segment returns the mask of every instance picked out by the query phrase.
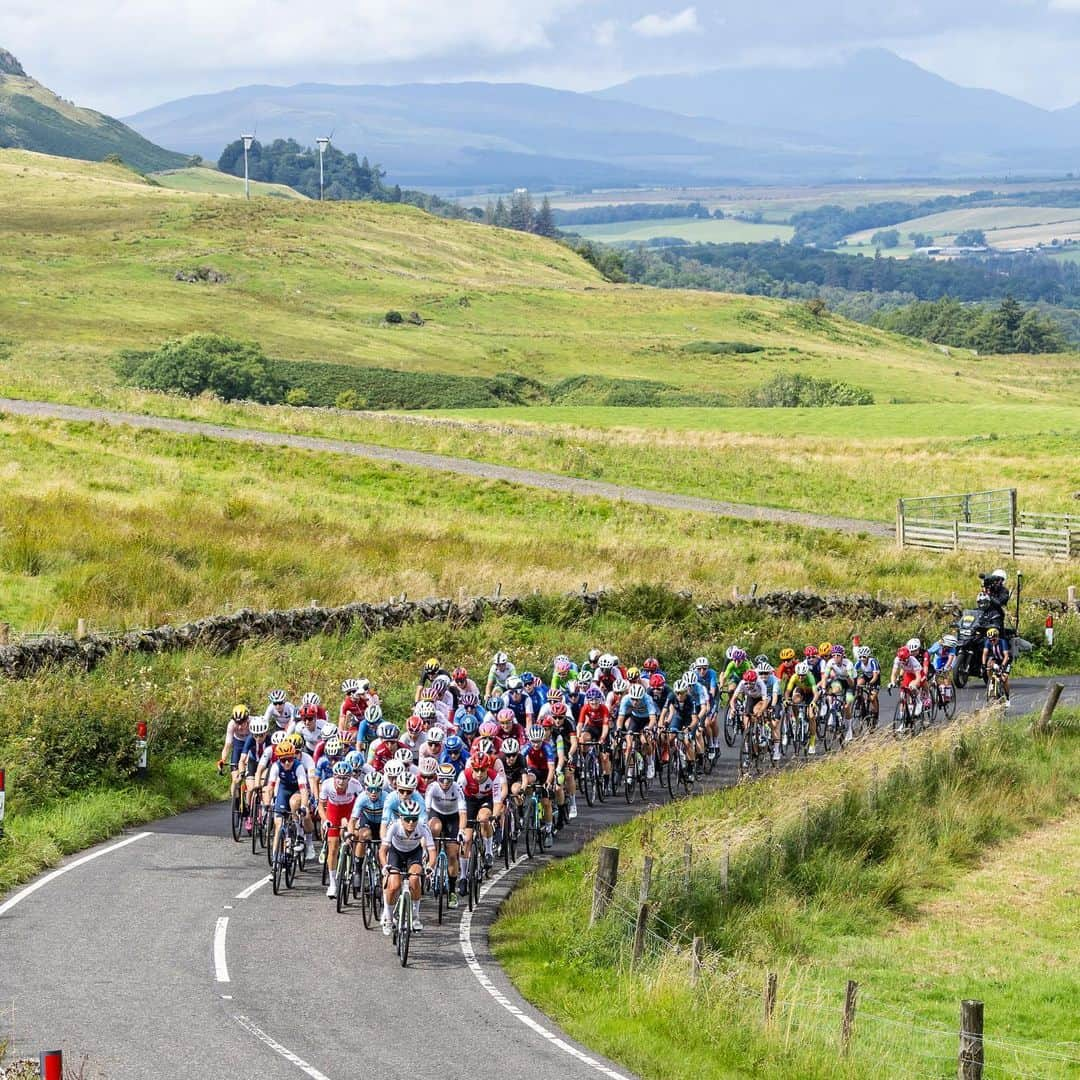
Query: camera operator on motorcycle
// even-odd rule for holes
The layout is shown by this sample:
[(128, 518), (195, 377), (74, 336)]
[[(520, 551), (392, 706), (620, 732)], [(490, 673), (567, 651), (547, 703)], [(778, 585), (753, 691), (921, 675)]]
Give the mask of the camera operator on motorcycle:
[(1007, 575), (1003, 569), (997, 569), (989, 574), (979, 574), (982, 586), (975, 604), (981, 613), (980, 625), (983, 630), (993, 627), (1004, 633), (1005, 629), (1005, 610), (1011, 595), (1006, 583)]

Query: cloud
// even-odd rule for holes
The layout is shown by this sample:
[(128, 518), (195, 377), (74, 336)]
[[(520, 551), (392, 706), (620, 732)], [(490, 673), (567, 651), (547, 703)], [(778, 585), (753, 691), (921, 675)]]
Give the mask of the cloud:
[(593, 41), (600, 47), (607, 48), (614, 44), (617, 36), (618, 28), (617, 22), (612, 19), (608, 19), (595, 25), (593, 32)]
[(653, 13), (646, 15), (631, 24), (631, 28), (634, 33), (646, 38), (665, 38), (700, 30), (696, 8), (691, 6), (671, 15)]

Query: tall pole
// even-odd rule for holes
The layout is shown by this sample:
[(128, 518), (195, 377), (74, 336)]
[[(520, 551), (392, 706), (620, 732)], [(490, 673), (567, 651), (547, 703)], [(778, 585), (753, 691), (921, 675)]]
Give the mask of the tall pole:
[(242, 138), (244, 154), (244, 169), (245, 191), (245, 198), (250, 200), (250, 190), (248, 160), (248, 153), (254, 141), (254, 136), (244, 135)]
[(323, 200), (324, 184), (323, 159), (327, 147), (330, 141), (329, 137), (318, 137), (316, 140), (319, 151), (319, 159), (320, 181), (319, 188), (321, 202)]

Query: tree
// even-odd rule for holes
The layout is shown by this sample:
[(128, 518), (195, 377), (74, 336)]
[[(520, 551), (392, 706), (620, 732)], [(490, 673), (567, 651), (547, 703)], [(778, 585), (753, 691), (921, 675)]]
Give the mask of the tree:
[(955, 238), (955, 245), (961, 247), (983, 247), (987, 246), (987, 242), (985, 232), (981, 229), (973, 229), (961, 231)]
[(874, 247), (879, 249), (882, 248), (890, 249), (898, 246), (900, 241), (900, 234), (898, 230), (894, 229), (880, 230), (874, 233), (871, 238), (871, 242)]
[(511, 223), (510, 214), (501, 195), (497, 200), (494, 209), (492, 219), (492, 224), (497, 227), (510, 227)]
[(909, 242), (916, 248), (920, 248), (933, 246), (934, 240), (933, 235), (929, 233), (916, 232), (912, 232), (908, 234)]
[(520, 188), (515, 190), (512, 196), (509, 211), (509, 222), (510, 228), (520, 231), (527, 232), (533, 231), (535, 212), (531, 197), (527, 189)]
[(555, 226), (554, 217), (549, 197), (545, 195), (542, 201), (541, 206), (534, 223), (534, 231), (539, 235), (551, 238), (555, 237), (558, 231)]

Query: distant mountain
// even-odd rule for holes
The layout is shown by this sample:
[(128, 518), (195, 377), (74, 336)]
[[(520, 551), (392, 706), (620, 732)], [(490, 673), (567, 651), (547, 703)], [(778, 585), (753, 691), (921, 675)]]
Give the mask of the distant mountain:
[(365, 154), (388, 169), (390, 181), (423, 187), (507, 184), (535, 187), (572, 184), (604, 184), (799, 175), (809, 166), (818, 174), (842, 172), (852, 164), (854, 155), (820, 146), (821, 140), (714, 119), (696, 119), (634, 104), (524, 84), (472, 83), (453, 84), (252, 86), (170, 102), (126, 118), (131, 125), (149, 137), (213, 159), (241, 133), (255, 131), (262, 142), (291, 136), (308, 143), (317, 135), (333, 133), (334, 144), (345, 151)]
[(145, 172), (181, 167), (186, 163), (186, 157), (156, 145), (119, 121), (95, 111), (75, 106), (27, 75), (18, 61), (10, 52), (0, 49), (0, 147), (15, 147), (60, 156), (99, 161), (111, 154), (118, 154), (126, 164)]
[(961, 87), (881, 48), (858, 51), (842, 61), (805, 69), (766, 68), (728, 69), (699, 74), (642, 77), (597, 93), (602, 99), (640, 103), (689, 116), (712, 117), (751, 126), (784, 126), (820, 138), (826, 145), (859, 153), (870, 173), (889, 167), (899, 175), (942, 174), (1004, 169), (1054, 170), (1075, 168), (1080, 158), (1080, 115), (1048, 111), (995, 91)]

